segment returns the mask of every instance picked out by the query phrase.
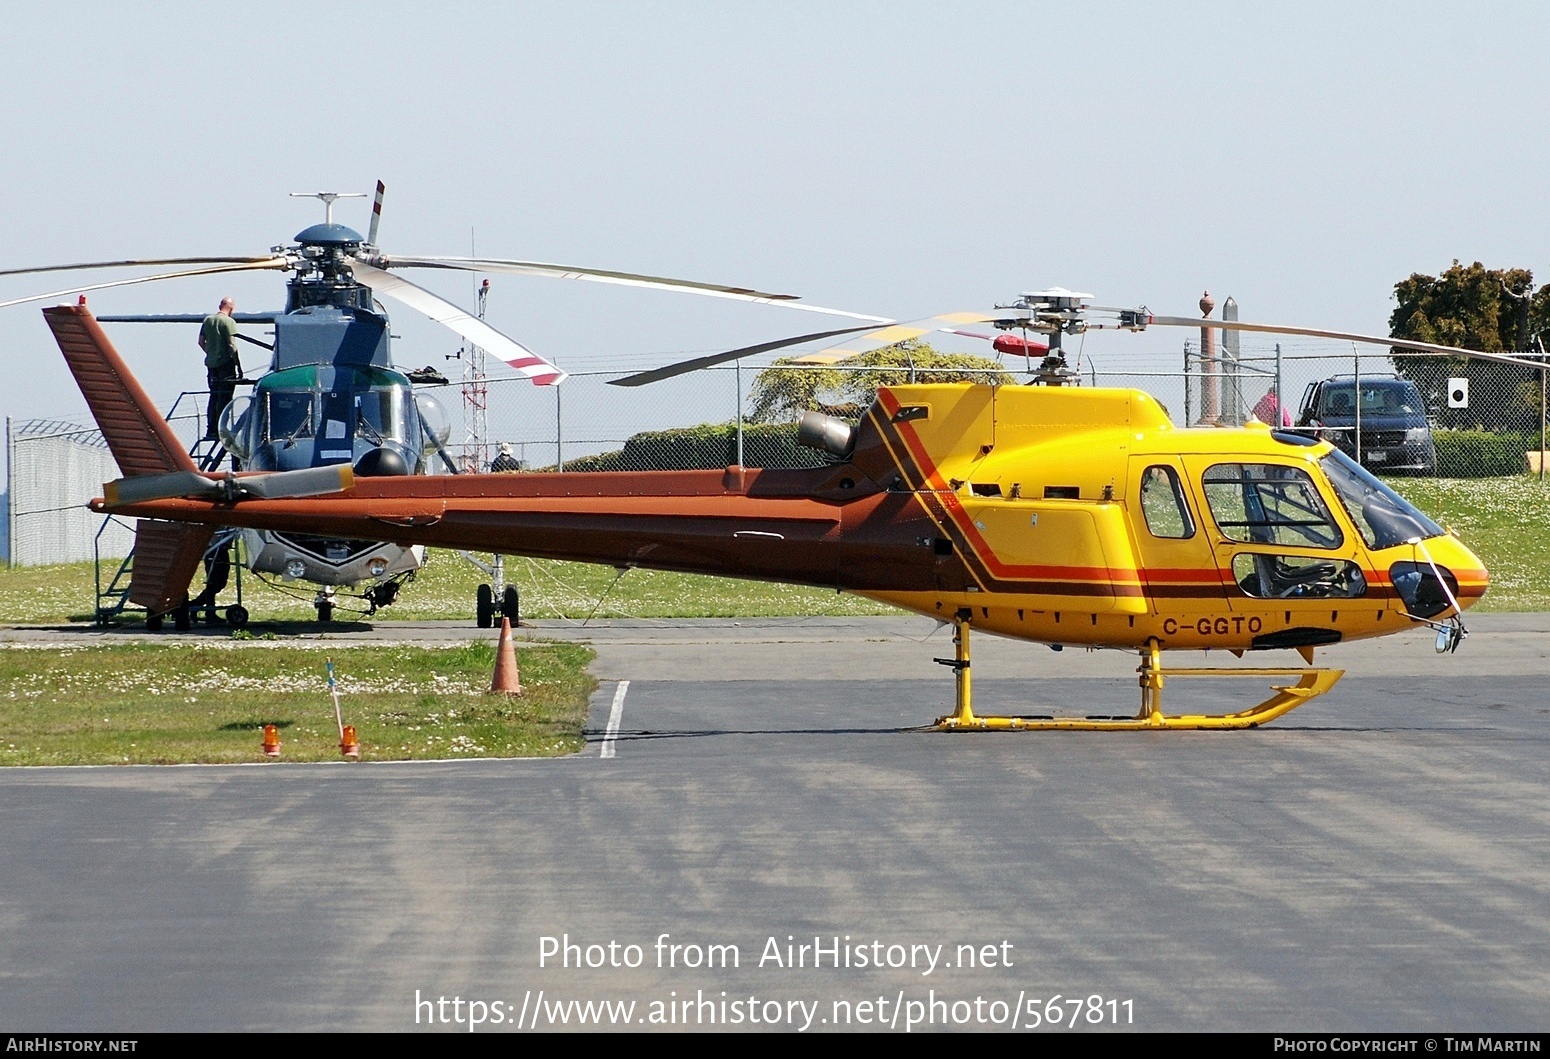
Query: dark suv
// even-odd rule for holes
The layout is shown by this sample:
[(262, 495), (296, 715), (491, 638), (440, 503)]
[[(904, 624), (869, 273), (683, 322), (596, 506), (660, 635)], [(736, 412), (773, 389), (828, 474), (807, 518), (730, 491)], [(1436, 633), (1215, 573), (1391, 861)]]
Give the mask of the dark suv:
[[(1295, 425), (1313, 429), (1306, 432), (1332, 442), (1373, 471), (1433, 474), (1436, 468), (1436, 451), (1423, 400), (1414, 383), (1398, 377), (1351, 376), (1347, 374), (1308, 384)], [(1358, 386), (1360, 390), (1359, 418), (1356, 401)], [(1356, 441), (1359, 426), (1360, 446)]]

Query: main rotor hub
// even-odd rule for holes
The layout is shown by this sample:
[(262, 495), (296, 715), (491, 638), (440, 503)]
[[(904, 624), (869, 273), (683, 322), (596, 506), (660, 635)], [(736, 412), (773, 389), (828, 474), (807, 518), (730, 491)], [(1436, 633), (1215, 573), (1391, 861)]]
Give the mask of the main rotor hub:
[(295, 272), (288, 284), (288, 312), (307, 306), (331, 305), (340, 308), (376, 309), (370, 290), (355, 279), (351, 266), (365, 241), (359, 232), (342, 224), (324, 222), (307, 227), (294, 237), (298, 246), (289, 249), (275, 248), (279, 252), (288, 253)]
[(294, 237), (296, 242), (306, 246), (350, 247), (362, 245), (366, 240), (359, 233), (345, 225), (328, 222), (313, 225), (301, 231)]

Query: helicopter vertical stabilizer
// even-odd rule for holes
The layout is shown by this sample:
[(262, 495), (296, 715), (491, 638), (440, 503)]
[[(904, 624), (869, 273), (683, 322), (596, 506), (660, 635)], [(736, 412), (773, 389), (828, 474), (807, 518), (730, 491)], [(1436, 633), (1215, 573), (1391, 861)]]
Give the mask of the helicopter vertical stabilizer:
[[(85, 305), (45, 308), (45, 317), (121, 471), (128, 477), (198, 469)], [(135, 560), (131, 575), (130, 600), (153, 614), (162, 614), (186, 602), (188, 589), (213, 535), (213, 528), (140, 520), (136, 528)]]
[(197, 467), (114, 348), (109, 339), (84, 305), (66, 305), (43, 309), (47, 321), (123, 475), (132, 476), (184, 470), (195, 471)]

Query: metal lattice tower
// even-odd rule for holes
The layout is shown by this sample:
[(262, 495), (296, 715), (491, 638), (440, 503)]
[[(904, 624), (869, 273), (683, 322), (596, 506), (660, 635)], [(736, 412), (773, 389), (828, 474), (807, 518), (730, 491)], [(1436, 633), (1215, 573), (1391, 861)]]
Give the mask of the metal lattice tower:
[[(488, 386), (486, 368), (486, 353), (481, 347), (465, 342), (461, 359), (463, 363), (462, 386), (465, 432), (462, 448), (461, 470), (466, 473), (476, 473), (486, 470), (489, 464), (488, 417)], [(477, 297), (477, 318), (484, 320), (490, 281), (486, 278), (479, 287)]]

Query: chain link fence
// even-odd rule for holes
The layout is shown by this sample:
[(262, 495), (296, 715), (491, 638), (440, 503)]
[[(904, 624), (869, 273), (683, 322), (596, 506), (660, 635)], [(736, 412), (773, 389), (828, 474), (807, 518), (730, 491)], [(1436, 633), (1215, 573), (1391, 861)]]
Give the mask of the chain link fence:
[(85, 509), (85, 501), (101, 494), (102, 483), (119, 477), (117, 467), (99, 431), (52, 420), (15, 421), (7, 419), (9, 563), (12, 567), (93, 560), (97, 546), (104, 557), (125, 557), (133, 546), (133, 531), (118, 522), (103, 525), (103, 518)]
[[(1393, 358), (1384, 349), (1353, 347), (1343, 352), (1322, 341), (1258, 342), (1246, 336), (1203, 357), (1199, 342), (1185, 342), (1181, 351), (1127, 355), (1122, 366), (1088, 356), (1071, 357), (1084, 385), (1144, 389), (1159, 400), (1177, 426), (1240, 426), (1251, 419), (1316, 435), (1335, 443), (1376, 473), (1466, 479), (1544, 472), (1546, 431), (1545, 371), (1476, 361), (1419, 355)], [(617, 373), (577, 373), (559, 388), (538, 388), (515, 378), (488, 382), (488, 437), (483, 450), (455, 442), (451, 449), (461, 467), (485, 469), (503, 444), (530, 470), (639, 470), (752, 466), (816, 466), (824, 457), (795, 443), (795, 423), (754, 423), (748, 419), (757, 369), (728, 367), (705, 370), (635, 390), (607, 384)], [(438, 388), (438, 397), (456, 421), (462, 397), (456, 384)], [(841, 373), (858, 370), (840, 365), (810, 367), (813, 372)], [(1021, 379), (1024, 363), (1009, 358), (1005, 369)]]
[[(7, 419), (7, 497), (8, 565), (29, 566), (126, 557), (133, 547), (135, 520), (106, 519), (86, 509), (88, 501), (103, 494), (103, 484), (122, 476), (99, 430), (59, 420), (43, 419), (20, 421)], [(185, 392), (174, 405), (168, 420), (185, 449), (192, 445), (203, 429), (204, 394)]]
[[(1203, 356), (1199, 342), (1185, 342), (1182, 351), (1127, 353), (1121, 367), (1114, 356), (1072, 355), (1083, 385), (1144, 389), (1159, 399), (1177, 426), (1240, 425), (1252, 418), (1307, 431), (1333, 441), (1376, 473), (1447, 478), (1480, 478), (1532, 474), (1543, 480), (1546, 458), (1545, 371), (1483, 362), (1417, 355), (1392, 358), (1383, 350), (1332, 351), (1327, 341), (1255, 342), (1247, 338)], [(462, 470), (486, 470), (504, 443), (527, 470), (622, 471), (750, 466), (801, 467), (824, 463), (821, 453), (797, 445), (794, 422), (754, 423), (749, 417), (758, 369), (733, 365), (696, 372), (641, 388), (608, 385), (618, 372), (577, 373), (560, 387), (540, 388), (518, 378), (490, 379), (485, 389), (487, 434), (481, 446), (465, 437), (463, 388), (457, 383), (418, 388), (436, 397), (454, 422), (449, 454)], [(7, 423), (10, 563), (26, 565), (125, 555), (132, 545), (132, 528), (92, 515), (84, 506), (118, 471), (97, 430), (50, 420)], [(203, 393), (186, 393), (169, 418), (185, 445), (192, 444), (202, 428)], [(807, 368), (834, 378), (857, 369), (836, 365)], [(1005, 369), (1020, 379), (1026, 364), (1010, 357)], [(836, 415), (858, 408), (829, 407)]]

